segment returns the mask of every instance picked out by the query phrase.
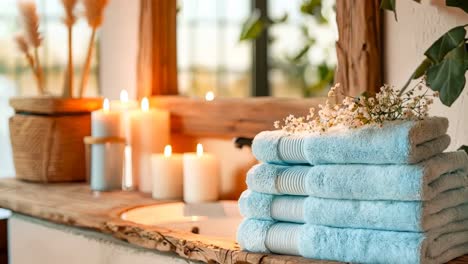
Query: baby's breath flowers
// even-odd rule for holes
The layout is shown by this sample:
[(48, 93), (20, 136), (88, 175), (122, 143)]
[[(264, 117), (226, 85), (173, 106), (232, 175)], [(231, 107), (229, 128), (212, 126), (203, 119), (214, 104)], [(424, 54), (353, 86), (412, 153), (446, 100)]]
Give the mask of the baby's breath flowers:
[(417, 120), (422, 119), (428, 116), (429, 107), (433, 102), (433, 98), (438, 96), (438, 92), (430, 92), (427, 88), (423, 92), (424, 83), (424, 79), (411, 89), (403, 93), (392, 86), (388, 85), (383, 85), (375, 96), (371, 97), (364, 95), (355, 97), (345, 96), (343, 100), (340, 104), (332, 104), (331, 101), (336, 99), (339, 83), (332, 87), (328, 93), (328, 98), (324, 105), (318, 105), (319, 110), (311, 108), (308, 115), (304, 117), (296, 117), (292, 115), (287, 116), (283, 122), (277, 121), (274, 124), (276, 129), (281, 129), (290, 133), (301, 133), (305, 132), (314, 133), (322, 133), (337, 128), (356, 128), (367, 125), (382, 125), (385, 121), (406, 120)]

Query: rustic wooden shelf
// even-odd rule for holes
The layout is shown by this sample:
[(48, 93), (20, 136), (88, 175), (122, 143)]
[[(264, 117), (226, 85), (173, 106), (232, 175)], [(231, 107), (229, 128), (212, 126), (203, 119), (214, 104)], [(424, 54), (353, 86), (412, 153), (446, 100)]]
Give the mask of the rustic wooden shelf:
[[(61, 224), (90, 229), (111, 235), (135, 245), (164, 252), (172, 252), (183, 258), (200, 261), (207, 263), (241, 263), (245, 264), (254, 263), (289, 264), (296, 263), (303, 264), (307, 263), (314, 264), (330, 264), (339, 262), (314, 260), (306, 259), (302, 257), (252, 253), (241, 251), (237, 243), (233, 241), (217, 239), (205, 236), (171, 230), (155, 226), (145, 226), (121, 220), (119, 216), (122, 212), (138, 206), (162, 203), (151, 199), (150, 196), (135, 192), (125, 192), (119, 191), (94, 194), (85, 183), (52, 184), (42, 184), (30, 183), (12, 179), (0, 179), (0, 207), (6, 208), (19, 213)], [(453, 264), (468, 264), (468, 254), (448, 263)]]

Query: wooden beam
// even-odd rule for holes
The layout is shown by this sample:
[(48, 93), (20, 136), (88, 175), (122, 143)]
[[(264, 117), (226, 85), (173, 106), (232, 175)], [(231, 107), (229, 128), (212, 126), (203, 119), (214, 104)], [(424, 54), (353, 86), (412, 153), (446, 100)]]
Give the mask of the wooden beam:
[(205, 101), (204, 99), (183, 97), (179, 96), (159, 96), (149, 99), (152, 106), (169, 110), (171, 113), (171, 124), (172, 132), (175, 133), (193, 136), (237, 136), (252, 137), (261, 131), (274, 129), (273, 122), (277, 120), (283, 120), (287, 115), (292, 114), (298, 116), (306, 116), (310, 107), (317, 107), (318, 104), (326, 102), (324, 98), (318, 98), (302, 99), (262, 97), (252, 98), (217, 98), (213, 101)]
[(177, 82), (177, 60), (176, 25), (177, 1), (169, 0), (160, 0), (156, 1), (150, 0), (141, 0), (140, 23), (140, 36), (137, 72), (138, 77), (137, 82), (138, 89), (137, 94), (139, 98), (146, 96), (157, 95), (174, 95), (178, 93)]
[(339, 34), (339, 38), (336, 44), (338, 63), (335, 82), (340, 83), (345, 94), (354, 96), (366, 91), (374, 94), (382, 84), (382, 33), (381, 12), (379, 6), (379, 0), (354, 1), (344, 0), (336, 0), (336, 7), (337, 13), (336, 17)]

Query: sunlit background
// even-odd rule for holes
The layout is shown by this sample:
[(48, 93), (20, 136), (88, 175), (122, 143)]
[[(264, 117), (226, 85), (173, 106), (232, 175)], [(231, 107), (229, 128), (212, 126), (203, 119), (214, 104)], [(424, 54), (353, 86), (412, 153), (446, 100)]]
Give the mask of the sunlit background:
[[(253, 89), (251, 77), (253, 64), (253, 40), (240, 41), (242, 26), (252, 16), (252, 0), (180, 0), (179, 4), (178, 23), (178, 36), (179, 90), (182, 94), (200, 96), (209, 91), (214, 91), (218, 96), (235, 97), (246, 97), (251, 95)], [(335, 19), (334, 0), (312, 0), (308, 1), (298, 0), (267, 0), (267, 10), (263, 10), (271, 20), (278, 20), (287, 15), (285, 22), (273, 24), (269, 27), (268, 44), (268, 80), (270, 88), (270, 95), (281, 97), (307, 97), (321, 95), (326, 91), (332, 81), (336, 63), (335, 44), (337, 37), (337, 28)], [(305, 10), (304, 6), (313, 7), (314, 11)]]
[[(279, 97), (308, 97), (324, 95), (333, 80), (334, 70), (336, 64), (335, 43), (337, 36), (337, 29), (335, 21), (334, 0), (178, 0), (177, 28), (179, 83), (179, 92), (184, 95), (204, 97), (209, 90), (217, 97), (250, 97), (263, 87), (256, 87), (252, 77), (256, 63), (254, 57), (267, 66), (264, 83), (269, 87), (267, 95)], [(13, 36), (20, 30), (16, 0), (0, 0), (0, 175), (12, 175), (13, 167), (8, 132), (8, 119), (12, 112), (8, 105), (8, 98), (17, 95), (36, 95), (37, 91), (34, 77), (24, 57), (17, 49)], [(53, 95), (59, 95), (64, 83), (64, 72), (67, 62), (67, 30), (62, 21), (64, 13), (60, 0), (36, 0), (41, 18), (40, 30), (44, 39), (40, 52), (41, 62), (44, 68), (45, 86), (48, 92)], [(239, 41), (251, 22), (255, 22), (254, 9), (255, 1), (264, 1), (266, 7), (260, 11), (269, 18), (267, 43), (268, 57), (255, 57), (254, 48), (257, 37), (249, 33), (244, 41)], [(84, 19), (78, 19), (73, 29), (75, 85), (78, 85), (91, 32)], [(104, 81), (114, 78), (111, 74), (100, 80), (99, 67), (107, 69), (111, 66), (100, 65), (100, 49), (104, 50), (108, 44), (100, 45), (99, 31), (98, 35), (86, 97), (100, 95)], [(138, 5), (137, 1), (120, 1), (116, 6), (120, 9), (108, 10), (108, 14), (128, 24), (138, 24), (136, 15), (126, 16), (127, 5)], [(119, 40), (109, 39), (113, 33), (107, 37), (110, 42), (131, 40), (123, 38)], [(137, 27), (133, 27), (135, 32), (127, 35), (138, 36)], [(82, 8), (79, 4), (78, 13), (83, 13)], [(138, 54), (135, 47), (130, 54)], [(120, 87), (114, 87), (117, 91), (127, 87)], [(108, 25), (101, 30), (110, 30)], [(134, 76), (134, 72), (129, 72), (128, 75)]]

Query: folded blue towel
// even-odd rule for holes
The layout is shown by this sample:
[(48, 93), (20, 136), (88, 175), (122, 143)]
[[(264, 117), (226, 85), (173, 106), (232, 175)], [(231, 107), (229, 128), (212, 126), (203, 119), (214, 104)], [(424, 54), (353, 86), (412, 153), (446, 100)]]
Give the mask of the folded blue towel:
[(468, 155), (463, 151), (442, 153), (417, 164), (380, 165), (344, 164), (308, 166), (285, 166), (269, 164), (259, 164), (250, 169), (247, 175), (247, 184), (249, 189), (257, 192), (275, 194), (308, 195), (325, 198), (371, 200), (397, 200), (401, 201), (430, 200), (435, 197), (438, 193), (463, 186), (468, 186)]
[(425, 231), (440, 227), (452, 222), (468, 219), (468, 188), (459, 188), (442, 193), (432, 200), (428, 201), (376, 201), (354, 200), (343, 200), (319, 198), (314, 197), (262, 194), (248, 190), (243, 193), (238, 201), (241, 214), (247, 218), (313, 224), (339, 227), (418, 232)]
[(422, 233), (418, 232), (404, 232), (341, 228), (307, 224), (297, 224), (259, 220), (247, 219), (240, 224), (237, 234), (237, 240), (243, 250), (266, 253), (275, 253), (293, 255), (300, 255), (308, 258), (363, 263), (406, 263), (410, 264), (423, 263), (444, 263), (461, 255), (468, 254), (468, 220), (448, 224), (441, 228)]
[(399, 121), (387, 122), (381, 127), (376, 125), (341, 131), (334, 131), (321, 134), (306, 133), (300, 134), (289, 134), (283, 130), (261, 132), (253, 139), (252, 152), (257, 159), (263, 162), (283, 164), (336, 164), (347, 163), (384, 164), (397, 164), (416, 163), (435, 155), (446, 149), (450, 142), (450, 138), (446, 134), (448, 126), (448, 119), (439, 117), (433, 117), (418, 121)]

